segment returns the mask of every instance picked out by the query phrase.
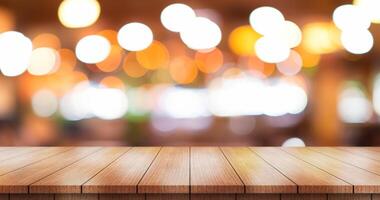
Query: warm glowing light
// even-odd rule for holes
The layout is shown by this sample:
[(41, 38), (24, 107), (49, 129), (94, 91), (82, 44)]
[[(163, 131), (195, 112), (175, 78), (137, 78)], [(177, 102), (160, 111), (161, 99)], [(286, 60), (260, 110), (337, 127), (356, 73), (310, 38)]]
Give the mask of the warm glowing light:
[(295, 138), (290, 138), (285, 141), (282, 145), (284, 147), (304, 147), (306, 146), (303, 140), (299, 138), (293, 137)]
[(307, 68), (312, 67), (314, 67), (318, 65), (321, 57), (319, 54), (316, 54), (310, 53), (303, 48), (297, 48), (297, 51), (300, 55), (302, 59), (303, 63), (303, 67)]
[(277, 68), (282, 74), (292, 76), (292, 75), (296, 75), (301, 69), (303, 65), (303, 62), (301, 57), (296, 51), (292, 50), (290, 53), (289, 57), (286, 60), (276, 64)]
[(265, 36), (256, 41), (255, 50), (257, 55), (262, 61), (270, 63), (276, 63), (281, 62), (287, 59), (290, 53), (290, 49), (289, 48), (283, 41), (276, 38), (266, 37)]
[[(338, 104), (338, 112), (339, 116), (343, 122), (350, 123), (362, 123), (366, 122), (371, 118), (372, 114), (372, 110), (371, 105), (369, 101), (365, 95), (360, 89), (361, 88), (351, 86), (344, 89), (341, 93), (339, 97)], [(356, 109), (351, 109), (354, 108)]]
[(240, 26), (236, 28), (231, 32), (229, 36), (228, 43), (230, 48), (236, 55), (243, 56), (253, 55), (255, 52), (254, 48), (255, 42), (262, 36), (253, 30), (251, 26), (247, 25), (243, 25), (245, 26)]
[(122, 65), (124, 70), (127, 75), (134, 78), (138, 78), (143, 76), (146, 74), (147, 70), (139, 64), (136, 58), (136, 53), (132, 52), (129, 52), (124, 59), (124, 60)]
[(91, 99), (90, 104), (90, 109), (93, 115), (97, 117), (102, 119), (109, 120), (117, 119), (123, 117), (126, 113), (128, 109), (128, 99), (125, 93), (119, 89), (109, 88), (96, 88), (91, 91), (90, 96)]
[(15, 21), (14, 16), (12, 12), (6, 8), (2, 7), (0, 7), (0, 32), (10, 31), (14, 29), (15, 25)]
[(361, 30), (357, 30), (343, 31), (341, 35), (341, 42), (344, 48), (351, 53), (356, 54), (363, 54), (368, 52), (372, 49), (374, 42), (373, 36), (372, 36), (371, 32), (365, 29)]
[(32, 43), (30, 39), (26, 37), (21, 33), (13, 31), (8, 31), (10, 32), (5, 32), (0, 34), (0, 69), (2, 73), (6, 76), (17, 76), (23, 73), (27, 68), (29, 64), (29, 60), (32, 52)]
[(191, 59), (187, 57), (184, 56), (173, 59), (170, 63), (169, 66), (169, 71), (171, 76), (173, 80), (180, 84), (188, 84), (194, 81), (198, 75), (198, 71), (196, 63)]
[(299, 27), (294, 23), (290, 21), (286, 21), (280, 25), (275, 31), (266, 35), (267, 36), (275, 37), (287, 44), (288, 47), (291, 48), (298, 46), (301, 42), (302, 37), (302, 33)]
[(118, 32), (114, 30), (107, 29), (102, 31), (101, 31), (96, 34), (104, 37), (113, 45), (118, 45), (117, 36)]
[(141, 65), (147, 69), (153, 70), (159, 68), (166, 68), (169, 62), (169, 52), (165, 45), (158, 41), (153, 41), (151, 45), (147, 48), (141, 51), (136, 52), (136, 56), (137, 60)]
[(90, 35), (83, 38), (77, 43), (75, 51), (77, 58), (83, 62), (86, 63), (92, 64), (100, 62), (106, 59), (109, 54), (110, 54), (111, 46), (108, 40), (105, 38), (101, 36), (97, 35)]
[(80, 28), (89, 26), (95, 23), (99, 17), (101, 8), (97, 0), (65, 0), (63, 1), (62, 1), (58, 9), (58, 17), (60, 21), (65, 27), (72, 28)]
[(276, 31), (276, 29), (282, 25), (284, 23), (285, 19), (281, 12), (275, 8), (266, 6), (262, 7), (260, 7), (252, 11), (249, 17), (250, 25), (259, 33), (263, 35), (270, 34)]
[(123, 26), (119, 31), (117, 37), (120, 46), (129, 51), (140, 51), (146, 48), (152, 43), (153, 39), (153, 34), (150, 28), (144, 24), (135, 22), (131, 23), (129, 23)]
[(353, 3), (355, 5), (363, 9), (369, 16), (372, 22), (377, 24), (380, 23), (380, 14), (379, 10), (380, 6), (380, 1), (376, 0), (354, 0)]
[(223, 64), (223, 53), (217, 48), (216, 48), (211, 51), (207, 52), (198, 52), (195, 54), (195, 58), (196, 66), (197, 64), (199, 70), (205, 73), (213, 73), (219, 70)]
[(303, 27), (303, 41), (302, 45), (305, 50), (311, 53), (316, 54), (323, 54), (332, 53), (336, 51), (340, 48), (340, 32), (333, 24), (329, 23), (322, 22), (320, 23), (309, 23)]
[(175, 32), (180, 32), (186, 28), (191, 21), (192, 20), (196, 17), (194, 10), (190, 7), (184, 4), (179, 3), (175, 3), (168, 6), (161, 12), (161, 21), (164, 27), (169, 30)]
[(336, 26), (340, 29), (344, 31), (348, 31), (362, 29), (367, 29), (369, 28), (371, 23), (369, 15), (365, 10), (358, 6), (353, 5), (349, 4), (345, 4), (338, 7), (334, 10), (333, 16), (333, 20)]
[(35, 114), (41, 117), (48, 117), (52, 116), (57, 110), (58, 108), (58, 99), (56, 95), (51, 91), (46, 89), (43, 89), (38, 91), (33, 95), (32, 100), (32, 108)]
[(104, 78), (100, 81), (100, 84), (106, 87), (111, 88), (116, 88), (121, 90), (125, 90), (126, 88), (126, 87), (122, 80), (115, 76), (108, 76)]
[(110, 53), (106, 59), (98, 63), (96, 63), (96, 65), (101, 71), (106, 72), (112, 72), (116, 70), (119, 66), (122, 61), (123, 51), (118, 45), (112, 45), (111, 48)]
[(60, 59), (59, 60), (59, 55), (54, 49), (50, 48), (41, 47), (41, 48), (34, 49), (31, 55), (30, 62), (30, 64), (27, 70), (30, 74), (39, 76), (42, 75), (46, 75), (56, 70), (59, 65)]
[(255, 56), (249, 56), (251, 57), (241, 58), (242, 63), (241, 64), (246, 67), (247, 67), (249, 73), (257, 77), (264, 78), (271, 76), (274, 72), (276, 68), (276, 65), (274, 64), (269, 63), (265, 63), (260, 60)]
[(222, 36), (221, 30), (220, 29), (218, 25), (210, 20), (204, 17), (197, 17), (192, 20), (184, 30), (180, 32), (180, 36), (183, 42), (190, 48), (196, 50), (204, 50), (211, 49), (215, 47), (220, 43)]
[(32, 40), (33, 46), (33, 48), (45, 47), (49, 47), (57, 50), (61, 48), (61, 43), (59, 38), (55, 35), (51, 33), (43, 33), (38, 35)]
[(75, 55), (75, 54), (72, 50), (68, 49), (61, 49), (57, 52), (59, 53), (60, 61), (60, 66), (58, 70), (60, 71), (69, 72), (73, 70), (74, 70), (75, 67), (77, 62)]

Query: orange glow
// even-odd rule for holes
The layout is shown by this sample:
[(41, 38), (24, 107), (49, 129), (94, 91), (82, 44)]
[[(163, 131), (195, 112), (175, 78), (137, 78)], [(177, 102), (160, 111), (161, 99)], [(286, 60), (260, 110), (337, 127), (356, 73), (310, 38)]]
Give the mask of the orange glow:
[(197, 52), (195, 55), (195, 60), (199, 70), (205, 73), (213, 73), (219, 70), (220, 68), (223, 64), (223, 53), (217, 48), (215, 48), (215, 49), (209, 52)]
[(183, 42), (177, 39), (172, 39), (170, 40), (169, 40), (165, 43), (170, 53), (170, 55), (173, 59), (173, 57), (177, 57), (186, 55), (187, 56), (189, 52), (188, 53), (188, 49)]
[(15, 25), (15, 20), (13, 14), (8, 9), (4, 8), (0, 8), (0, 32), (10, 31), (10, 30), (14, 29)]
[(118, 77), (114, 76), (108, 76), (104, 78), (100, 81), (100, 85), (101, 84), (107, 87), (112, 88), (117, 88), (123, 90), (125, 90), (126, 87), (122, 80), (121, 81)]
[(152, 75), (150, 79), (152, 83), (168, 83), (172, 82), (172, 80), (169, 73), (167, 69), (157, 69), (159, 70), (155, 70)]
[(96, 64), (96, 65), (101, 71), (106, 72), (111, 72), (116, 70), (119, 66), (122, 60), (123, 52), (122, 48), (116, 45), (112, 45), (111, 48), (110, 54), (109, 55), (105, 60), (101, 62)]
[(242, 72), (240, 68), (235, 67), (231, 67), (231, 68), (226, 69), (223, 73), (222, 77), (225, 78), (232, 78), (238, 76), (240, 76)]
[(303, 63), (303, 67), (307, 68), (312, 67), (314, 67), (318, 65), (321, 57), (319, 54), (314, 54), (307, 51), (302, 48), (298, 48), (297, 51), (300, 55), (302, 57)]
[(138, 78), (143, 76), (146, 74), (147, 70), (139, 64), (136, 58), (136, 53), (132, 52), (129, 52), (124, 59), (123, 64), (123, 68), (126, 74), (131, 77), (136, 78)]
[(48, 47), (53, 48), (57, 50), (61, 48), (61, 43), (59, 38), (55, 35), (51, 33), (44, 33), (37, 35), (33, 40), (33, 48), (44, 47)]
[(104, 37), (113, 45), (118, 45), (117, 36), (117, 32), (113, 30), (109, 29), (108, 29), (101, 31), (97, 34), (100, 35)]
[(314, 54), (323, 54), (332, 53), (340, 49), (340, 32), (335, 25), (329, 22), (318, 22), (316, 23), (310, 23), (303, 27), (303, 36), (302, 47), (307, 51)]
[(165, 45), (158, 41), (153, 41), (153, 43), (147, 48), (141, 51), (138, 51), (136, 54), (137, 61), (144, 67), (147, 69), (153, 70), (159, 68), (166, 68), (168, 64), (169, 60), (169, 54), (168, 50), (165, 46)]
[(249, 72), (256, 76), (263, 78), (269, 77), (270, 76), (275, 72), (276, 66), (275, 64), (269, 63), (265, 63), (260, 60), (255, 56), (252, 56), (243, 58), (243, 62), (242, 64), (247, 67)]
[(236, 28), (230, 33), (228, 41), (229, 46), (232, 51), (233, 52), (237, 55), (244, 56), (251, 55), (255, 54), (254, 46), (256, 42), (261, 36), (261, 35), (253, 30), (250, 25), (243, 25), (245, 26), (240, 26)]
[(58, 72), (66, 71), (64, 72), (66, 72), (74, 70), (75, 67), (77, 62), (75, 55), (75, 54), (72, 50), (68, 49), (61, 49), (58, 51), (60, 58), (60, 66), (58, 70)]
[(178, 57), (172, 60), (169, 66), (170, 74), (173, 80), (180, 84), (188, 84), (194, 81), (198, 75), (198, 71), (197, 67), (196, 62), (189, 58), (188, 57), (182, 56), (183, 57)]

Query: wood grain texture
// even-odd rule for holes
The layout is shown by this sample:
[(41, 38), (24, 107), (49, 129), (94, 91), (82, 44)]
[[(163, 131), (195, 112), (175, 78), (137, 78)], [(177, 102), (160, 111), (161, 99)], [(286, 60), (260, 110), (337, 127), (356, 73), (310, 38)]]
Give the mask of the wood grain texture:
[(156, 156), (160, 149), (160, 147), (135, 147), (130, 150), (125, 154), (99, 173), (85, 184), (83, 186), (83, 193), (137, 193), (137, 185), (141, 179)]
[(353, 185), (354, 185), (354, 193), (380, 193), (380, 176), (357, 167), (345, 163), (332, 158), (322, 154), (311, 150), (307, 148), (281, 148), (285, 151), (293, 155), (299, 159), (301, 159), (345, 181)]
[(100, 149), (101, 148), (95, 147), (77, 147), (65, 152), (56, 155), (27, 166), (17, 170), (4, 175), (0, 177), (0, 193), (28, 193), (28, 189), (29, 185), (57, 171), (67, 166)]
[(98, 200), (98, 194), (56, 194), (54, 198), (54, 200)]
[(27, 153), (28, 153), (35, 151), (40, 150), (43, 148), (41, 147), (21, 147), (15, 148), (17, 147), (11, 148), (13, 147), (7, 147), (9, 148), (4, 148), (0, 153), (0, 162), (12, 158), (23, 155)]
[(338, 194), (340, 195), (333, 194), (329, 194), (328, 197), (329, 200), (371, 200), (371, 195), (369, 194)]
[(281, 198), (280, 194), (237, 194), (237, 200), (280, 200)]
[(54, 195), (52, 194), (11, 194), (10, 196), (10, 200), (54, 200)]
[(191, 196), (191, 200), (235, 200), (236, 198), (236, 194), (192, 194)]
[(34, 151), (24, 154), (20, 156), (17, 156), (7, 160), (0, 163), (0, 175), (3, 175), (10, 172), (21, 168), (34, 163), (38, 162), (42, 160), (58, 154), (67, 151), (71, 149), (71, 147), (52, 147), (48, 148), (42, 148), (36, 151)]
[(187, 194), (147, 194), (146, 196), (146, 200), (190, 200), (190, 196)]
[(335, 159), (355, 166), (380, 175), (380, 161), (376, 161), (369, 158), (360, 156), (350, 152), (335, 148), (329, 147), (309, 147), (309, 149), (313, 150), (328, 156)]
[(353, 186), (321, 170), (314, 166), (294, 157), (285, 152), (280, 149), (273, 147), (251, 147), (251, 150), (257, 154), (282, 173), (295, 183), (297, 184), (299, 193), (353, 193)]
[(271, 166), (258, 156), (251, 151), (246, 147), (222, 147), (221, 149), (239, 176), (242, 180), (245, 186), (245, 192), (248, 193), (297, 193), (297, 186), (291, 181)]
[(341, 149), (346, 151), (351, 152), (358, 155), (369, 158), (375, 160), (380, 161), (380, 151), (374, 150), (376, 149), (365, 147), (367, 148), (357, 147), (338, 147), (338, 149)]
[(189, 159), (189, 147), (163, 147), (150, 167), (138, 185), (138, 193), (189, 193), (190, 166)]
[(145, 195), (143, 194), (99, 194), (99, 200), (145, 200)]
[(328, 198), (329, 197), (325, 194), (283, 194), (285, 195), (281, 195), (281, 200), (327, 200)]
[(219, 148), (215, 147), (191, 147), (191, 186), (191, 193), (244, 193), (244, 186), (242, 182)]
[(104, 147), (104, 148), (85, 158), (63, 169), (58, 171), (51, 175), (31, 185), (29, 189), (31, 193), (81, 193), (81, 187), (84, 183), (90, 179), (110, 164), (119, 157), (123, 155), (130, 147)]

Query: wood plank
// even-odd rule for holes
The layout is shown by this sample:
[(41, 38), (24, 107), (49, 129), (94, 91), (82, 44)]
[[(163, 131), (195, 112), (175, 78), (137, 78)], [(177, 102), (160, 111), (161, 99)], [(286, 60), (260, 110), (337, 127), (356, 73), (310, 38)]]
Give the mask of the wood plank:
[(373, 194), (372, 196), (372, 200), (380, 200), (380, 194)]
[(237, 194), (237, 200), (280, 200), (281, 198), (280, 194)]
[(11, 194), (10, 196), (10, 200), (54, 200), (54, 195), (52, 194)]
[(189, 180), (190, 174), (189, 165), (189, 147), (163, 147), (141, 181), (138, 185), (138, 193), (189, 193)]
[(297, 193), (297, 186), (291, 181), (274, 168), (267, 163), (262, 159), (251, 151), (246, 147), (222, 147), (221, 149), (239, 176), (242, 180), (245, 186), (245, 192), (248, 193)]
[(371, 194), (338, 194), (340, 195), (334, 194), (329, 194), (328, 197), (329, 200), (371, 200)]
[(380, 161), (376, 161), (368, 158), (367, 157), (359, 156), (353, 153), (339, 149), (335, 148), (327, 147), (309, 147), (309, 149), (313, 150), (328, 156), (335, 159), (355, 166), (377, 174), (380, 175)]
[(56, 194), (54, 200), (98, 200), (98, 194)]
[(70, 150), (53, 156), (22, 168), (9, 173), (2, 176), (0, 176), (0, 193), (28, 193), (28, 189), (29, 185), (57, 171), (67, 166), (100, 149), (99, 147), (77, 147)]
[(187, 194), (147, 194), (146, 196), (146, 200), (189, 200), (190, 198), (191, 197)]
[(242, 182), (219, 148), (217, 147), (191, 147), (191, 193), (244, 193), (244, 186)]
[(293, 155), (298, 158), (303, 160), (343, 180), (353, 185), (354, 185), (354, 193), (380, 193), (380, 176), (362, 169), (342, 162), (322, 154), (311, 150), (306, 148), (281, 148), (285, 151)]
[(298, 192), (301, 193), (353, 193), (353, 186), (319, 169), (318, 168), (292, 156), (285, 152), (277, 148), (273, 147), (251, 147), (250, 149), (261, 157), (287, 177), (291, 180), (298, 185)]
[(328, 198), (329, 197), (325, 194), (284, 194), (286, 195), (281, 195), (281, 200), (327, 200)]
[(0, 194), (0, 200), (9, 200), (9, 194)]
[(7, 148), (0, 152), (0, 161), (5, 161), (5, 160), (13, 158), (21, 155), (35, 151), (40, 150), (43, 148), (41, 147), (19, 147), (15, 148)]
[(375, 160), (380, 161), (380, 152), (378, 151), (376, 151), (372, 148), (353, 147), (338, 147), (338, 149), (341, 149), (355, 154), (369, 158)]
[(71, 149), (71, 147), (47, 147), (39, 150), (30, 152), (25, 154), (22, 154), (22, 156), (19, 156), (6, 160), (6, 162), (1, 162), (0, 167), (0, 175), (3, 175), (31, 164), (38, 162), (42, 160), (58, 154), (67, 151)]
[(63, 169), (58, 171), (31, 185), (30, 185), (29, 189), (30, 193), (81, 193), (81, 187), (84, 183), (90, 179), (122, 155), (129, 150), (129, 147), (105, 147), (99, 151)]
[(145, 194), (99, 194), (99, 200), (145, 200)]
[(191, 194), (191, 200), (236, 200), (236, 195), (234, 194)]
[(83, 193), (137, 193), (137, 186), (140, 181), (159, 151), (161, 147), (135, 147), (130, 150), (125, 154), (99, 173), (85, 184), (83, 186)]

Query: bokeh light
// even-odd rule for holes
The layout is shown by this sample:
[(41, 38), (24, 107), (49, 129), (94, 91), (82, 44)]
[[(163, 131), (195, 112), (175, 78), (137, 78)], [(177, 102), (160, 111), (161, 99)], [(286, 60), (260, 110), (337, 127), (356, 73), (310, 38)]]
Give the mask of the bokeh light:
[(211, 51), (207, 52), (196, 52), (195, 56), (195, 60), (196, 64), (197, 65), (199, 70), (205, 73), (213, 73), (217, 71), (222, 67), (223, 63), (223, 53), (217, 48), (216, 48)]
[(117, 70), (121, 63), (122, 62), (123, 52), (122, 48), (121, 48), (117, 45), (112, 45), (111, 48), (110, 52), (107, 58), (104, 60), (98, 63), (96, 63), (96, 65), (101, 71), (106, 72), (112, 72), (116, 70)]
[(282, 74), (290, 76), (295, 75), (300, 71), (303, 65), (302, 57), (295, 51), (293, 50), (292, 49), (289, 56), (286, 60), (276, 64), (277, 68)]
[(275, 31), (267, 34), (266, 36), (268, 36), (277, 38), (285, 43), (290, 48), (296, 47), (297, 46), (301, 43), (302, 37), (302, 33), (299, 27), (294, 22), (288, 21), (284, 21)]
[(90, 93), (90, 109), (93, 115), (97, 117), (102, 119), (109, 120), (117, 119), (123, 117), (126, 113), (128, 109), (128, 99), (126, 94), (122, 91), (118, 89), (110, 88), (94, 88)]
[(15, 20), (14, 16), (12, 12), (6, 8), (2, 7), (0, 7), (0, 32), (4, 32), (13, 30), (15, 26)]
[(286, 44), (285, 42), (276, 38), (273, 38), (264, 36), (258, 40), (257, 41), (255, 45), (255, 50), (257, 55), (262, 61), (270, 63), (276, 63), (281, 62), (287, 59), (290, 53), (290, 49)]
[(59, 6), (58, 11), (58, 17), (60, 21), (65, 27), (72, 28), (80, 28), (89, 26), (95, 23), (99, 17), (101, 8), (100, 7), (99, 2), (96, 0), (63, 0)]
[(98, 63), (106, 59), (108, 55), (109, 55), (111, 50), (111, 46), (108, 40), (105, 38), (101, 36), (97, 35), (90, 35), (82, 38), (77, 44), (75, 50), (76, 55), (79, 60), (85, 63), (94, 64), (94, 63)]
[(55, 34), (49, 33), (42, 33), (33, 38), (32, 42), (33, 44), (33, 48), (48, 47), (52, 48), (57, 50), (61, 48), (61, 42), (59, 38)]
[(49, 117), (51, 116), (57, 111), (58, 107), (58, 99), (56, 95), (51, 91), (47, 89), (42, 89), (38, 91), (32, 96), (32, 108), (34, 112), (37, 116), (44, 117)]
[(372, 114), (372, 110), (371, 105), (369, 101), (365, 95), (360, 89), (360, 88), (353, 86), (349, 87), (347, 87), (343, 89), (343, 90), (339, 96), (338, 103), (338, 113), (340, 118), (343, 122), (350, 123), (362, 123), (366, 122), (371, 118)]
[(156, 69), (161, 68), (165, 68), (168, 66), (169, 60), (169, 52), (165, 45), (162, 43), (158, 41), (153, 41), (149, 47), (141, 51), (136, 52), (136, 56), (137, 60), (141, 65), (147, 69), (153, 70)]
[(180, 3), (176, 3), (168, 6), (161, 12), (161, 17), (160, 15), (161, 21), (162, 23), (165, 28), (173, 32), (180, 32), (185, 29), (196, 16), (194, 10), (190, 7), (184, 4)]
[(143, 76), (147, 73), (147, 69), (146, 69), (140, 65), (141, 64), (137, 61), (136, 54), (135, 52), (129, 52), (125, 57), (122, 65), (125, 73), (129, 76), (133, 78), (138, 78)]
[(306, 146), (303, 140), (299, 138), (295, 137), (291, 138), (290, 138), (285, 141), (284, 142), (282, 145), (284, 147), (304, 147)]
[(307, 51), (303, 48), (297, 48), (297, 51), (300, 55), (302, 59), (303, 63), (303, 67), (308, 68), (317, 66), (319, 63), (321, 58), (322, 57), (318, 54), (311, 53)]
[(341, 42), (344, 48), (351, 53), (356, 54), (363, 54), (368, 52), (372, 49), (374, 42), (374, 40), (372, 34), (368, 30), (364, 29), (362, 30), (357, 30), (343, 31), (341, 35)]
[(334, 10), (333, 15), (333, 20), (336, 26), (340, 29), (344, 31), (348, 31), (362, 29), (367, 29), (370, 27), (371, 23), (370, 18), (367, 12), (363, 9), (361, 7), (349, 4), (345, 4), (338, 7)]
[(29, 60), (32, 53), (32, 44), (31, 40), (22, 34), (23, 33), (12, 31), (8, 31), (10, 32), (5, 32), (0, 34), (0, 69), (2, 73), (6, 76), (17, 76), (25, 72), (29, 64)]
[(183, 42), (190, 48), (196, 50), (207, 50), (216, 47), (220, 42), (222, 38), (222, 33), (218, 25), (212, 21), (207, 18), (203, 17), (197, 17), (192, 20), (191, 21), (185, 29), (180, 32), (180, 36)]
[(188, 84), (194, 81), (198, 75), (198, 71), (197, 67), (196, 62), (189, 58), (184, 56), (175, 58), (170, 62), (169, 67), (169, 71), (171, 76), (173, 80), (180, 84)]
[(305, 50), (311, 53), (316, 54), (326, 54), (335, 52), (340, 49), (340, 32), (332, 23), (326, 22), (315, 22), (307, 24), (303, 27), (303, 38), (302, 45)]
[(250, 24), (254, 29), (254, 30), (263, 35), (270, 34), (276, 31), (277, 28), (281, 26), (284, 23), (285, 19), (281, 12), (275, 8), (266, 6), (262, 7), (259, 7), (252, 11), (249, 17), (249, 20)]
[(60, 58), (60, 63), (59, 72), (69, 72), (73, 70), (74, 70), (75, 67), (77, 62), (75, 54), (72, 50), (68, 49), (61, 49), (57, 51), (59, 52), (58, 53)]
[(380, 15), (379, 11), (380, 5), (380, 1), (376, 0), (354, 0), (353, 3), (355, 5), (359, 7), (365, 11), (369, 16), (373, 24), (374, 23), (379, 24), (380, 22)]
[(240, 58), (240, 65), (241, 65), (247, 68), (248, 70), (247, 72), (255, 76), (256, 77), (262, 78), (266, 78), (270, 76), (275, 72), (276, 66), (275, 64), (269, 63), (265, 63), (260, 60), (255, 56), (249, 56), (251, 57), (246, 57)]
[(126, 88), (126, 87), (123, 81), (117, 77), (115, 76), (107, 76), (105, 77), (100, 81), (100, 85), (102, 85), (108, 88), (114, 88), (122, 90), (125, 90)]
[(150, 28), (144, 24), (135, 22), (131, 23), (129, 23), (123, 26), (118, 32), (117, 38), (120, 45), (120, 46), (129, 51), (140, 51), (146, 48), (152, 43), (153, 39), (153, 34)]
[(251, 26), (247, 25), (243, 25), (245, 26), (240, 26), (236, 28), (230, 33), (228, 41), (229, 46), (233, 53), (240, 56), (246, 56), (253, 55), (255, 52), (254, 48), (255, 42), (262, 36), (253, 30)]
[(30, 74), (39, 76), (44, 75), (46, 75), (57, 70), (57, 68), (60, 64), (60, 60), (59, 55), (55, 49), (42, 47), (33, 50), (31, 55), (30, 62), (30, 63), (27, 69)]

